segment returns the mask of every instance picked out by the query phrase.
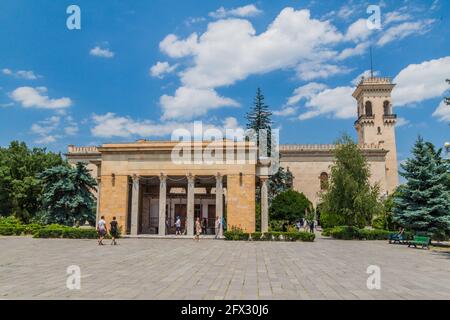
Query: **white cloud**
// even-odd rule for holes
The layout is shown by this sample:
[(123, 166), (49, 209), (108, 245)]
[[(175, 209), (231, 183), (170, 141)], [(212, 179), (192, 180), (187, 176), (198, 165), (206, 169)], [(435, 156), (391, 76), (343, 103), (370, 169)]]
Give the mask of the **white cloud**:
[(382, 35), (377, 42), (377, 46), (383, 46), (395, 40), (399, 40), (413, 34), (424, 34), (430, 31), (430, 27), (434, 20), (429, 19), (421, 21), (413, 22), (405, 22), (395, 26), (391, 27), (382, 33)]
[(315, 79), (325, 79), (338, 74), (344, 74), (352, 71), (349, 67), (328, 64), (319, 62), (314, 62), (310, 62), (302, 63), (298, 65), (296, 69), (299, 79), (307, 81)]
[(359, 19), (348, 27), (347, 31), (345, 35), (345, 39), (348, 41), (356, 41), (354, 42), (362, 41), (366, 40), (369, 36), (371, 34), (372, 30), (369, 29), (367, 25), (367, 19)]
[(394, 12), (388, 12), (384, 17), (384, 22), (383, 20), (384, 25), (388, 25), (397, 22), (401, 22), (409, 20), (413, 19), (411, 18), (413, 17), (409, 14), (397, 11), (392, 11)]
[(162, 62), (158, 61), (157, 63), (150, 68), (150, 75), (154, 77), (160, 78), (160, 79), (164, 77), (164, 74), (173, 72), (177, 67), (179, 65), (172, 65), (172, 66), (167, 62)]
[(215, 11), (208, 14), (211, 17), (216, 19), (220, 19), (228, 17), (252, 17), (258, 15), (262, 13), (262, 10), (258, 9), (254, 4), (244, 6), (240, 7), (231, 9), (228, 10), (223, 7), (221, 7)]
[(192, 33), (187, 39), (183, 40), (179, 40), (177, 36), (173, 34), (170, 34), (167, 36), (160, 42), (159, 47), (162, 52), (173, 58), (179, 58), (187, 56), (193, 54), (198, 43), (198, 36), (196, 33)]
[(306, 85), (299, 87), (294, 90), (293, 94), (288, 100), (287, 105), (294, 105), (301, 101), (303, 99), (310, 99), (319, 92), (324, 90), (328, 87), (324, 84), (312, 82)]
[(59, 109), (71, 107), (72, 103), (71, 98), (65, 97), (57, 99), (52, 99), (45, 95), (47, 92), (47, 87), (37, 87), (35, 88), (26, 86), (17, 88), (9, 95), (15, 101), (21, 103), (22, 107), (29, 108), (36, 107), (34, 108), (53, 109)]
[[(355, 86), (357, 86), (360, 82), (363, 77), (366, 78), (372, 77), (371, 76), (371, 70), (367, 70), (360, 74), (351, 81), (351, 84)], [(375, 70), (373, 73), (374, 76), (379, 76), (380, 74), (380, 72)]]
[(358, 44), (353, 48), (346, 48), (338, 55), (337, 60), (344, 60), (350, 57), (355, 56), (363, 55), (369, 47), (369, 43), (365, 42), (363, 42)]
[(6, 108), (11, 107), (15, 104), (11, 102), (12, 103), (4, 103), (0, 104), (1, 109), (2, 108)]
[(344, 20), (349, 18), (354, 14), (356, 10), (355, 6), (351, 5), (345, 5), (341, 7), (337, 13), (337, 16), (342, 19), (344, 19)]
[(56, 142), (58, 137), (51, 135), (47, 135), (49, 136), (44, 136), (39, 138), (36, 140), (34, 141), (38, 144), (44, 144), (44, 145)]
[[(129, 117), (118, 116), (113, 113), (107, 113), (103, 115), (98, 115), (94, 114), (92, 118), (94, 125), (91, 129), (92, 136), (105, 138), (116, 137), (126, 138), (135, 136), (136, 137), (159, 137), (170, 136), (177, 129), (186, 129), (193, 133), (193, 122), (167, 122), (157, 123), (147, 120), (135, 120)], [(221, 125), (203, 124), (202, 122), (203, 131), (213, 128), (221, 130), (223, 133), (226, 129), (237, 130), (243, 130), (234, 117), (227, 117), (222, 121)]]
[(236, 19), (220, 20), (209, 24), (206, 32), (199, 37), (198, 42), (189, 39), (197, 39), (196, 34), (191, 35), (187, 40), (177, 40), (174, 35), (168, 40), (164, 39), (161, 46), (171, 57), (193, 55), (195, 65), (181, 72), (181, 80), (183, 84), (192, 87), (216, 87), (230, 85), (253, 74), (262, 74), (284, 68), (294, 67), (300, 63), (305, 63), (309, 60), (318, 60), (332, 57), (333, 53), (330, 47), (342, 40), (343, 36), (329, 22), (312, 19), (308, 10), (301, 10), (297, 11), (291, 8), (284, 8), (266, 31), (258, 35), (250, 22), (246, 20)]
[(216, 91), (212, 89), (201, 89), (186, 87), (179, 87), (176, 91), (174, 96), (165, 95), (161, 96), (160, 101), (163, 108), (163, 119), (189, 119), (206, 114), (208, 110), (215, 109), (226, 106), (232, 106), (236, 107), (240, 104), (232, 99), (224, 97), (218, 95)]
[(432, 115), (433, 117), (438, 118), (438, 121), (446, 122), (450, 122), (450, 106), (448, 105), (443, 101), (442, 101)]
[(79, 130), (78, 126), (76, 125), (71, 125), (66, 127), (65, 127), (64, 131), (67, 135), (72, 136), (77, 134)]
[(409, 124), (410, 122), (410, 121), (402, 117), (399, 117), (397, 118), (396, 127), (401, 127)]
[(34, 80), (38, 78), (39, 77), (41, 76), (36, 75), (33, 71), (19, 70), (14, 72), (11, 69), (5, 68), (3, 70), (2, 68), (2, 73), (6, 75), (12, 76), (17, 78), (29, 80)]
[(90, 55), (98, 57), (107, 58), (113, 58), (115, 54), (114, 52), (107, 48), (101, 48), (100, 46), (96, 46), (90, 50)]
[(297, 111), (298, 108), (289, 106), (285, 107), (284, 107), (280, 110), (273, 111), (273, 114), (276, 116), (285, 117), (289, 116), (293, 116)]
[(335, 118), (342, 119), (354, 118), (356, 115), (356, 111), (355, 102), (352, 96), (355, 87), (337, 87), (332, 89), (326, 89), (315, 94), (310, 97), (305, 104), (307, 111), (299, 115), (299, 120), (306, 120), (321, 115), (330, 115)]
[(394, 105), (397, 106), (402, 106), (414, 103), (418, 103), (425, 100), (433, 98), (441, 97), (444, 92), (448, 89), (448, 85), (445, 81), (450, 73), (450, 56), (423, 62), (419, 64), (412, 64), (403, 69), (393, 80), (397, 85), (392, 93)]
[(56, 116), (51, 117), (37, 123), (33, 124), (31, 127), (31, 132), (39, 137), (34, 141), (39, 144), (47, 144), (55, 142), (59, 136), (52, 134), (58, 127), (60, 123), (60, 117)]

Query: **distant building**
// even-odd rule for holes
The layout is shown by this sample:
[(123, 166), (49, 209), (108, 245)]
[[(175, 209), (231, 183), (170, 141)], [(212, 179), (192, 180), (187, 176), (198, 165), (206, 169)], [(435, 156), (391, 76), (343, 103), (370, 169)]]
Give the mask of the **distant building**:
[[(194, 230), (194, 220), (198, 217), (206, 219), (208, 232), (213, 234), (216, 216), (222, 217), (226, 213), (227, 228), (237, 227), (249, 232), (255, 232), (255, 192), (257, 183), (261, 186), (262, 228), (267, 231), (268, 223), (267, 183), (270, 163), (263, 159), (257, 162), (233, 163), (228, 162), (208, 164), (201, 163), (181, 164), (174, 163), (171, 154), (178, 142), (141, 140), (131, 143), (105, 144), (99, 147), (83, 147), (69, 146), (67, 156), (69, 163), (86, 162), (99, 183), (98, 215), (104, 215), (108, 221), (115, 215), (124, 232), (132, 235), (145, 234), (173, 234), (176, 217), (180, 218), (187, 235), (192, 235)], [(358, 135), (358, 143), (370, 165), (372, 183), (379, 183), (383, 194), (392, 193), (398, 184), (395, 130), (396, 117), (392, 109), (391, 93), (394, 86), (389, 78), (372, 77), (361, 80), (352, 96), (357, 100), (358, 119), (354, 122)], [(305, 194), (316, 206), (319, 202), (321, 193), (327, 189), (333, 157), (334, 145), (280, 145), (280, 165), (290, 170), (294, 177), (293, 184), (294, 189)], [(255, 150), (255, 146), (248, 142), (231, 142), (235, 156), (240, 149), (248, 156)], [(208, 147), (208, 142), (197, 142), (192, 147), (192, 151), (203, 150)]]

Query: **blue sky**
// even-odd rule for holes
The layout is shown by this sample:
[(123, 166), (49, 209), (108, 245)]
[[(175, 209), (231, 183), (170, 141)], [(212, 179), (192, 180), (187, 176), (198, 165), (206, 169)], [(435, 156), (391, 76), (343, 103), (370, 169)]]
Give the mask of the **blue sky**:
[[(373, 46), (374, 68), (378, 75), (392, 77), (398, 85), (394, 92), (394, 111), (400, 119), (396, 130), (399, 161), (404, 160), (418, 134), (440, 146), (449, 139), (450, 110), (441, 103), (447, 89), (444, 79), (450, 77), (449, 0), (368, 2), (362, 1), (167, 1), (42, 1), (5, 0), (0, 3), (0, 145), (5, 146), (13, 139), (22, 140), (33, 146), (44, 146), (51, 150), (64, 152), (68, 144), (93, 145), (114, 141), (132, 141), (140, 138), (167, 139), (173, 129), (201, 119), (205, 125), (220, 127), (245, 127), (245, 117), (258, 86), (262, 88), (267, 103), (275, 113), (273, 120), (280, 130), (281, 143), (332, 143), (344, 130), (356, 137), (353, 127), (357, 106), (350, 96), (355, 79), (370, 68), (369, 47)], [(73, 3), (81, 8), (81, 30), (68, 30), (66, 8)], [(369, 4), (381, 6), (381, 30), (370, 30), (367, 26)]]

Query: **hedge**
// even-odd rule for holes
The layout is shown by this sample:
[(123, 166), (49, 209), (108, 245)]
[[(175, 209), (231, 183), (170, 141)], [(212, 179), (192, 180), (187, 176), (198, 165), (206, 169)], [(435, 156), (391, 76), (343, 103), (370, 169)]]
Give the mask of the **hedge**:
[(312, 242), (315, 238), (315, 234), (306, 232), (269, 232), (263, 233), (259, 232), (251, 233), (251, 234), (240, 231), (225, 231), (224, 234), (225, 240), (238, 240), (245, 241), (249, 240), (254, 241), (299, 241)]
[(7, 236), (15, 235), (19, 236), (23, 234), (27, 235), (32, 234), (39, 229), (44, 226), (35, 223), (26, 225), (21, 223), (21, 221), (14, 217), (6, 217), (4, 218), (0, 218), (0, 235)]
[[(331, 228), (323, 230), (322, 235), (325, 236), (330, 236), (336, 239), (347, 240), (389, 240), (389, 235), (397, 232), (392, 231), (377, 229), (359, 229), (355, 227), (347, 226), (339, 226), (337, 227)], [(412, 235), (409, 231), (404, 233), (406, 239), (412, 239)]]
[(81, 239), (95, 239), (98, 237), (96, 229), (88, 229), (76, 228), (58, 225), (50, 225), (42, 228), (36, 231), (33, 235), (34, 238), (58, 238)]

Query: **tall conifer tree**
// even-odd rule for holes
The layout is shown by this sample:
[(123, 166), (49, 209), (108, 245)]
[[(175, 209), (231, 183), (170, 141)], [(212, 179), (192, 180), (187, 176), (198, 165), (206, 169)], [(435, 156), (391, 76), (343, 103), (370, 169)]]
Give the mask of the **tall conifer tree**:
[(449, 175), (449, 164), (441, 158), (440, 151), (435, 151), (432, 144), (424, 142), (423, 138), (419, 136), (412, 150), (413, 157), (407, 160), (401, 167), (404, 171), (400, 173), (407, 181), (405, 185), (400, 188), (398, 194), (394, 199), (394, 220), (401, 225), (414, 231), (432, 234), (436, 238), (441, 238), (450, 232), (450, 204)]

